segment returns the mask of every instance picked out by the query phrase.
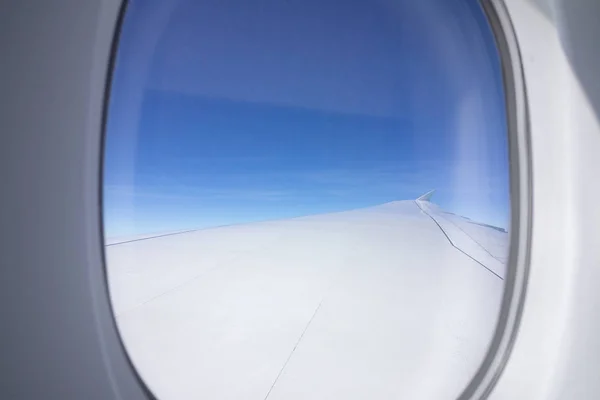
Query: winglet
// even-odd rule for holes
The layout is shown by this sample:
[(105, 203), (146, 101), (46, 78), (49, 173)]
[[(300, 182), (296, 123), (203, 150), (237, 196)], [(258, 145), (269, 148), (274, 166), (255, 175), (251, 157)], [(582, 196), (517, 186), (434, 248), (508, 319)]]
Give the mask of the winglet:
[(431, 198), (435, 191), (435, 189), (424, 194), (418, 198), (416, 199), (419, 201), (430, 201)]

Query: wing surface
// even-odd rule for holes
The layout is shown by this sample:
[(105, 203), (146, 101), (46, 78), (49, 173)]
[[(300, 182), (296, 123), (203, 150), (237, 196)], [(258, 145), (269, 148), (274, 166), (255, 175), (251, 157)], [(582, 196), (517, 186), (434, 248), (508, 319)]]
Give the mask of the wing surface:
[(458, 249), (466, 254), (504, 280), (506, 269), (506, 265), (508, 256), (509, 236), (507, 232), (503, 229), (473, 221), (467, 218), (443, 211), (440, 207), (432, 203), (428, 200), (416, 200), (417, 204), (422, 211), (429, 215), (446, 235), (450, 243)]
[[(115, 244), (106, 247), (109, 284), (118, 326), (133, 363), (158, 399), (210, 398), (215, 399), (330, 399), (399, 398), (422, 399), (457, 397), (477, 369), (492, 336), (502, 297), (503, 283), (496, 257), (475, 252), (473, 243), (461, 236), (454, 220), (444, 220), (428, 200), (410, 200), (345, 212), (187, 232)], [(467, 236), (477, 236), (461, 224)]]

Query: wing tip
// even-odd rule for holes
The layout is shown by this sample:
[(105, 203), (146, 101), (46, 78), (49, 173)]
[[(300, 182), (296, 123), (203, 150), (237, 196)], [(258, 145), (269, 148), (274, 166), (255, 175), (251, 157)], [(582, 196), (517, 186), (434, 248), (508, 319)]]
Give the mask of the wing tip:
[(431, 198), (435, 191), (435, 189), (431, 190), (417, 198), (417, 201), (430, 201)]

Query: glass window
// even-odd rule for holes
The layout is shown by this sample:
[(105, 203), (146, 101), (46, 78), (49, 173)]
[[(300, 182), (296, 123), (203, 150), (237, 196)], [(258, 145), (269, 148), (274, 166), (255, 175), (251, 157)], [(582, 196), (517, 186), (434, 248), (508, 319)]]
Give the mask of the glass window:
[(378, 1), (289, 0), (159, 1), (129, 1), (121, 31), (111, 90), (105, 146), (103, 204), (109, 291), (119, 330), (133, 363), (152, 392), (162, 400), (198, 398), (223, 399), (456, 399), (473, 377), (491, 341), (501, 305), (508, 252), (510, 210), (507, 123), (499, 55), (486, 17), (476, 0)]

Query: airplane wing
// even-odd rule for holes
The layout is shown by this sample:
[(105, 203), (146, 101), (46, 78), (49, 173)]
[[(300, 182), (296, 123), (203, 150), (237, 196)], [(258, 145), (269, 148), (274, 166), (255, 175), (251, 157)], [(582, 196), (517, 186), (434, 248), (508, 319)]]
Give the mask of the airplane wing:
[(499, 277), (504, 280), (508, 254), (509, 238), (508, 234), (504, 229), (473, 221), (465, 217), (459, 216), (455, 214), (443, 211), (440, 207), (430, 202), (428, 198), (421, 197), (415, 201), (420, 209), (432, 219), (444, 233), (451, 244), (458, 250), (462, 252)]
[(336, 213), (194, 231), (112, 244), (106, 247), (109, 284), (119, 330), (135, 366), (158, 399), (208, 398), (217, 399), (380, 399), (387, 398), (425, 399), (457, 397), (476, 371), (491, 340), (500, 308), (508, 237), (506, 232), (446, 213), (424, 196), (417, 200), (391, 202), (379, 206)]

